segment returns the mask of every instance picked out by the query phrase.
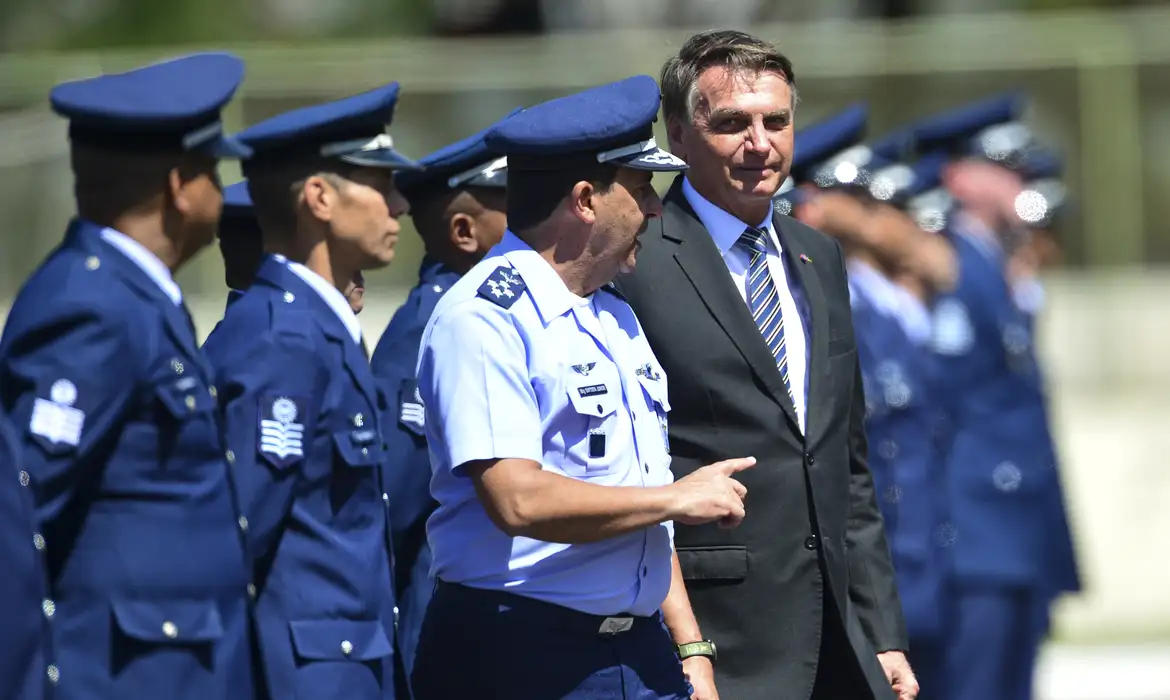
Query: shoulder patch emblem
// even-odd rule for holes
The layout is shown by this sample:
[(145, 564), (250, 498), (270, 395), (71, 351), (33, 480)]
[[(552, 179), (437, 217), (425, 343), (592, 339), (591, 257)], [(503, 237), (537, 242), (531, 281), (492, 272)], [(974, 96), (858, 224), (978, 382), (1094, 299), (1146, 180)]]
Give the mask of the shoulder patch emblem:
[(285, 469), (303, 458), (304, 418), (307, 403), (296, 398), (285, 396), (265, 396), (260, 399), (258, 447), (260, 455), (275, 467)]
[(28, 428), (29, 434), (52, 455), (79, 446), (86, 417), (86, 414), (75, 406), (78, 396), (78, 389), (70, 380), (63, 378), (54, 380), (48, 390), (49, 398), (36, 397)]
[(478, 290), (478, 295), (506, 309), (510, 308), (520, 297), (526, 289), (526, 284), (515, 269), (507, 266), (500, 266), (488, 276)]

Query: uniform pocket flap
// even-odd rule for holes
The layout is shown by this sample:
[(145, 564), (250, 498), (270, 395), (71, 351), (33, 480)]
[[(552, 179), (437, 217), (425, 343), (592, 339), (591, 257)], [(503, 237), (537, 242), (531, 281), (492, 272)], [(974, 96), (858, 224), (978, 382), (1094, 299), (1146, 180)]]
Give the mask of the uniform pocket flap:
[(670, 412), (670, 405), (668, 399), (668, 392), (665, 382), (660, 379), (655, 379), (649, 378), (644, 375), (639, 375), (638, 379), (641, 386), (659, 410), (666, 412)]
[(209, 412), (216, 408), (216, 400), (211, 394), (210, 389), (195, 377), (190, 376), (177, 379), (169, 379), (155, 387), (155, 395), (166, 410), (172, 417), (178, 420), (183, 420), (192, 415)]
[(179, 600), (145, 601), (123, 600), (112, 602), (112, 611), (118, 628), (127, 636), (137, 640), (155, 643), (195, 643), (212, 642), (221, 638), (224, 632), (222, 621), (217, 604), (210, 600)]
[(748, 552), (746, 546), (727, 545), (723, 546), (689, 547), (676, 549), (684, 580), (720, 580), (737, 581), (746, 579), (749, 566)]
[(392, 647), (382, 622), (378, 620), (367, 620), (363, 621), (338, 619), (334, 620), (313, 620), (291, 621), (289, 625), (295, 651), (302, 658), (315, 661), (344, 660), (368, 661), (392, 655)]
[(381, 459), (382, 447), (378, 432), (371, 428), (357, 429), (335, 432), (333, 436), (337, 451), (342, 461), (350, 467), (371, 467), (377, 465)]

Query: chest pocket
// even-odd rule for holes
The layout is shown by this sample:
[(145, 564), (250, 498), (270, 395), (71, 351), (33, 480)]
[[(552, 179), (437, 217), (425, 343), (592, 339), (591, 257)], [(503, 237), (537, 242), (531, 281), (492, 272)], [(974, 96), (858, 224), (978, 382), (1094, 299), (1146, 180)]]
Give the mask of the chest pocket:
[(638, 372), (638, 378), (649, 407), (655, 415), (661, 435), (665, 452), (670, 454), (670, 447), (668, 431), (668, 414), (671, 409), (668, 398), (668, 389), (665, 381), (660, 372), (653, 370), (648, 366)]
[(568, 365), (564, 381), (572, 409), (577, 416), (576, 429), (566, 431), (564, 438), (567, 452), (564, 469), (568, 475), (578, 477), (590, 477), (611, 473), (614, 467), (613, 452), (614, 430), (617, 424), (616, 415), (621, 404), (622, 390), (616, 367), (605, 360)]

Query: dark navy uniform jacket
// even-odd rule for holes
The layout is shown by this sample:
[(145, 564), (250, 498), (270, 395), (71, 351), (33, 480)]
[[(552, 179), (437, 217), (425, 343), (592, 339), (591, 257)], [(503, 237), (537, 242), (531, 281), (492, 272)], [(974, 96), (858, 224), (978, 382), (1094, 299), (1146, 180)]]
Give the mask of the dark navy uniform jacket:
[(235, 302), (204, 345), (219, 380), (236, 472), (248, 520), (249, 543), (256, 562), (256, 623), (265, 678), (270, 698), (335, 698), (347, 700), (383, 700), (394, 697), (393, 594), (385, 493), (380, 472), (384, 450), (378, 422), (384, 406), (361, 347), (327, 301), (280, 258), (267, 256), (252, 286)]
[(995, 243), (978, 234), (957, 228), (949, 234), (959, 260), (958, 288), (935, 301), (932, 345), (937, 359), (951, 440), (948, 458), (949, 495), (954, 533), (954, 567), (959, 578), (1045, 589), (1056, 587), (1054, 577), (1075, 579), (1075, 567), (1047, 415), (1029, 320), (1014, 303), (1003, 272), (1002, 252)]
[(165, 698), (169, 700), (248, 697), (251, 692), (247, 626), (249, 570), (211, 373), (198, 348), (189, 316), (133, 259), (103, 239), (101, 227), (76, 220), (61, 245), (29, 279), (13, 305), (0, 346), (0, 398), (20, 434), (23, 469), (30, 475), (45, 551), (51, 597), (56, 670), (49, 674), (59, 698)]
[(392, 404), (392, 409), (386, 413), (384, 432), (389, 447), (384, 476), (391, 502), (390, 521), (393, 534), (397, 576), (396, 587), (399, 604), (398, 631), (400, 649), (407, 673), (411, 668), (423, 617), (433, 589), (429, 571), (431, 558), (425, 530), (426, 520), (436, 506), (429, 489), (431, 474), (422, 402), (418, 395), (415, 371), (422, 334), (438, 300), (460, 278), (459, 274), (431, 258), (425, 258), (420, 266), (419, 283), (411, 291), (406, 301), (396, 312), (373, 352), (371, 367), (379, 386)]
[(36, 526), (30, 474), (22, 468), (18, 436), (5, 417), (0, 414), (0, 561), (4, 562), (4, 575), (0, 577), (0, 618), (5, 632), (0, 637), (0, 698), (15, 700), (40, 700), (52, 696), (48, 676), (51, 661), (50, 624), (56, 608), (51, 601), (42, 553), (45, 541)]
[(866, 400), (866, 430), (870, 451), (869, 462), (879, 495), (878, 502), (884, 518), (907, 627), (913, 639), (937, 637), (944, 632), (943, 595), (949, 544), (945, 522), (945, 465), (936, 441), (938, 398), (932, 390), (934, 378), (928, 349), (916, 345), (899, 322), (867, 299), (864, 291), (852, 295), (854, 323)]

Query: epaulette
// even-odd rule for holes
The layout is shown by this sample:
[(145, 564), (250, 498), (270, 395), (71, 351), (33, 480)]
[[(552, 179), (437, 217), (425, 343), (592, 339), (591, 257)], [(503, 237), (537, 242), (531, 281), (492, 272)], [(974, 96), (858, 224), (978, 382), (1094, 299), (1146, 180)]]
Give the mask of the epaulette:
[(478, 295), (492, 302), (505, 309), (510, 308), (522, 295), (526, 288), (526, 284), (517, 271), (509, 266), (500, 266), (489, 275), (478, 289)]
[(624, 301), (628, 301), (626, 298), (612, 281), (599, 288), (603, 291), (609, 292)]

